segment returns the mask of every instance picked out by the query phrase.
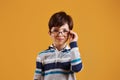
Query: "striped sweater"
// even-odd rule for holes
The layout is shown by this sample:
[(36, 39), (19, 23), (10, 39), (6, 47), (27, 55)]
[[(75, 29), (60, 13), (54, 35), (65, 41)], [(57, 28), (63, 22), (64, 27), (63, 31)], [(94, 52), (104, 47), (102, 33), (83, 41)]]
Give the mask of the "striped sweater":
[(36, 69), (34, 75), (34, 80), (76, 80), (75, 73), (75, 72), (79, 72), (81, 70), (82, 66), (82, 62), (80, 57), (80, 53), (77, 46), (77, 42), (71, 42), (70, 44), (70, 48), (67, 46), (63, 49), (60, 51), (59, 51), (56, 49), (51, 45), (48, 49), (44, 51), (39, 53), (37, 57), (36, 64)]

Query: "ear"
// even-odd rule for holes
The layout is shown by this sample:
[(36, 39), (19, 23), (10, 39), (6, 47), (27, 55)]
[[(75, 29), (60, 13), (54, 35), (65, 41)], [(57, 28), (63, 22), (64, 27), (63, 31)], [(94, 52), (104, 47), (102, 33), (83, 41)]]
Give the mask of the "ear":
[(48, 34), (51, 36), (51, 34), (49, 30)]
[(50, 38), (53, 38), (53, 36), (50, 31), (48, 33)]

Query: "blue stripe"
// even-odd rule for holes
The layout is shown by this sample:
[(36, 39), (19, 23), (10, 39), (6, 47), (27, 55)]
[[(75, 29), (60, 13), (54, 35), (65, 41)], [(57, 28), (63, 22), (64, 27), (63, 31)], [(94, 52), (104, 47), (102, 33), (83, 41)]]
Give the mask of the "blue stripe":
[(75, 72), (79, 72), (82, 68), (82, 63), (79, 63), (79, 64), (72, 66), (72, 71)]
[(77, 42), (75, 41), (73, 42), (71, 42), (70, 45), (71, 48), (77, 47)]
[(81, 60), (79, 57), (78, 59), (72, 60), (71, 63), (73, 63), (77, 62)]
[(43, 75), (45, 76), (51, 74), (72, 74), (74, 72), (69, 72), (57, 71), (52, 71), (50, 72), (44, 73)]
[(43, 72), (36, 70), (35, 73), (40, 74)]
[(70, 64), (71, 66), (70, 62), (66, 62), (62, 63), (58, 62), (57, 63), (53, 63), (45, 64), (44, 67), (44, 71), (52, 69), (59, 69), (70, 70)]
[(52, 53), (56, 51), (52, 49), (48, 50), (46, 50), (42, 52), (38, 53), (41, 54), (48, 53)]
[(65, 49), (61, 52), (65, 53), (63, 52), (69, 53), (70, 51), (70, 49)]
[(41, 62), (36, 62), (36, 68), (41, 69), (43, 68), (41, 67), (43, 67)]

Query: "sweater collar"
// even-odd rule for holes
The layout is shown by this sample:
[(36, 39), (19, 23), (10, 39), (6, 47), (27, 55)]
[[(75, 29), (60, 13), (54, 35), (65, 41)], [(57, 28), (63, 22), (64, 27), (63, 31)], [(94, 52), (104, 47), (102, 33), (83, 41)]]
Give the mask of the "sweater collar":
[[(67, 44), (62, 50), (59, 51), (64, 52), (71, 50), (70, 49), (70, 48)], [(49, 47), (49, 49), (52, 49), (57, 50), (55, 46), (53, 45), (55, 44), (51, 44)]]

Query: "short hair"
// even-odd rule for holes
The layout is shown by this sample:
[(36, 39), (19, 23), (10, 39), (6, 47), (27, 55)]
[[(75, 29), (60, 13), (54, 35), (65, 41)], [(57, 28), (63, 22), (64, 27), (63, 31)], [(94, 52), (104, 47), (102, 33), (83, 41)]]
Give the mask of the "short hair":
[(70, 30), (74, 29), (73, 28), (73, 21), (71, 16), (67, 14), (63, 11), (59, 11), (61, 12), (54, 13), (51, 17), (48, 23), (49, 29), (50, 31), (52, 27), (60, 27), (65, 24), (67, 23), (69, 27)]

